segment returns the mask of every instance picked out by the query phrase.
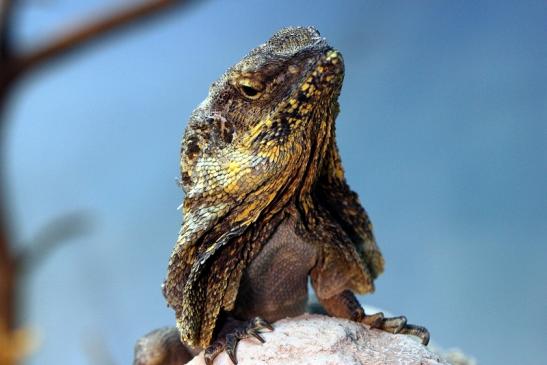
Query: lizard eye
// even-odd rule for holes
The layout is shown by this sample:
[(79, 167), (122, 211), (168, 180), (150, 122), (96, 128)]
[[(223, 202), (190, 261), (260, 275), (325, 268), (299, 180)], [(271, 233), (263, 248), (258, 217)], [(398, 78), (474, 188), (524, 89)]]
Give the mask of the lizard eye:
[(258, 95), (259, 91), (249, 86), (242, 86), (241, 89), (244, 95), (250, 98), (252, 98)]
[(239, 81), (239, 90), (243, 96), (249, 99), (253, 100), (258, 99), (262, 95), (262, 91), (264, 87), (261, 83), (248, 79), (243, 79)]

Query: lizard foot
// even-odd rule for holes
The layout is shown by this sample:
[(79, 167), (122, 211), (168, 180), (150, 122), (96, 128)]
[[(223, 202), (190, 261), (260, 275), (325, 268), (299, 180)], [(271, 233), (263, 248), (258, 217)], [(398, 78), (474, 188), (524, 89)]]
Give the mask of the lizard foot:
[(413, 335), (419, 337), (423, 345), (428, 345), (430, 337), (429, 331), (425, 327), (409, 324), (405, 316), (386, 318), (382, 312), (370, 315), (366, 314), (363, 308), (353, 293), (348, 289), (329, 298), (319, 298), (320, 302), (329, 315), (337, 317), (349, 319), (393, 334), (404, 334)]
[(368, 325), (372, 328), (376, 328), (390, 333), (399, 334), (405, 334), (417, 336), (421, 339), (423, 345), (427, 345), (429, 342), (430, 335), (428, 330), (424, 327), (410, 324), (408, 324), (405, 316), (385, 318), (383, 313), (379, 312), (371, 315), (362, 314), (361, 323)]
[(222, 351), (226, 351), (228, 355), (234, 364), (237, 364), (236, 349), (239, 341), (246, 338), (253, 337), (257, 339), (262, 343), (266, 342), (259, 332), (265, 329), (272, 331), (273, 327), (266, 321), (259, 317), (257, 317), (249, 321), (243, 323), (236, 327), (222, 338), (219, 339), (205, 349), (204, 356), (206, 365), (212, 365), (214, 360)]

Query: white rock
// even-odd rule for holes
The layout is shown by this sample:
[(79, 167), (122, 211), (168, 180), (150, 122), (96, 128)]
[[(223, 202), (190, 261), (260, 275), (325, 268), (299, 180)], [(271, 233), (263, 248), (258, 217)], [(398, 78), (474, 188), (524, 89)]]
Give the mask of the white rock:
[[(240, 341), (237, 350), (238, 365), (303, 365), (307, 364), (322, 365), (364, 365), (383, 364), (418, 365), (449, 364), (438, 355), (432, 352), (411, 336), (403, 335), (394, 335), (350, 321), (326, 316), (306, 314), (295, 318), (280, 320), (274, 324), (274, 331), (270, 333), (263, 333), (266, 343), (262, 344), (253, 338)], [(232, 363), (227, 354), (224, 352), (215, 359), (214, 365), (231, 365)], [(196, 365), (204, 365), (203, 352), (187, 364)]]

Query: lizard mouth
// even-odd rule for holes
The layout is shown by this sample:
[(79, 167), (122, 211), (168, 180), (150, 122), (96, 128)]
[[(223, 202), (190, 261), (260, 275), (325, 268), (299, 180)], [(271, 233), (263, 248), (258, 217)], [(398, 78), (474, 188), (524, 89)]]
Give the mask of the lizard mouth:
[(296, 109), (300, 109), (304, 114), (314, 108), (322, 105), (324, 101), (338, 97), (342, 85), (344, 74), (344, 63), (341, 54), (337, 51), (329, 47), (325, 51), (318, 59), (310, 60), (314, 64), (303, 80), (293, 92), (289, 102)]
[(261, 48), (266, 48), (275, 55), (283, 58), (288, 57), (296, 74), (299, 69), (305, 71), (305, 76), (299, 86), (305, 88), (310, 85), (312, 90), (321, 90), (340, 89), (343, 79), (344, 69), (344, 65), (342, 57), (340, 53), (331, 47), (315, 28), (311, 27), (289, 27), (281, 30), (272, 36)]
[(344, 72), (344, 66), (343, 59), (340, 53), (329, 47), (317, 62), (314, 68), (302, 85), (301, 88), (306, 88), (307, 83), (312, 89), (323, 90), (338, 89), (342, 84)]

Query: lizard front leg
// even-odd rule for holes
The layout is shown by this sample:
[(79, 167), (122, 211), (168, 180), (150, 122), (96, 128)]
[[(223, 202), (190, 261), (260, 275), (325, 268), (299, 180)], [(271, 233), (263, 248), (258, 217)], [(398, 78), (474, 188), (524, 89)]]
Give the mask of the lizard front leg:
[(404, 334), (413, 335), (419, 337), (424, 345), (428, 344), (430, 336), (429, 332), (425, 327), (409, 324), (404, 316), (385, 318), (382, 312), (376, 313), (371, 315), (367, 315), (353, 293), (349, 290), (345, 290), (329, 298), (324, 298), (318, 297), (320, 303), (329, 315), (336, 317), (348, 319), (365, 324), (373, 328), (379, 329), (396, 334)]

